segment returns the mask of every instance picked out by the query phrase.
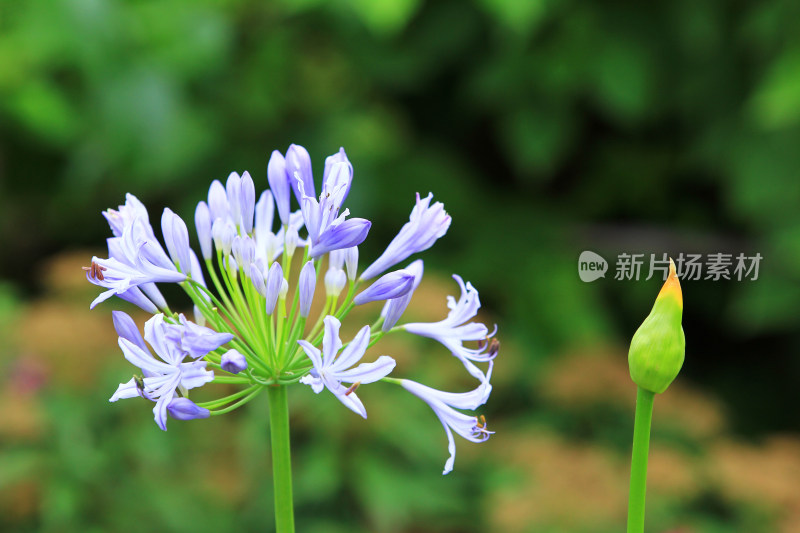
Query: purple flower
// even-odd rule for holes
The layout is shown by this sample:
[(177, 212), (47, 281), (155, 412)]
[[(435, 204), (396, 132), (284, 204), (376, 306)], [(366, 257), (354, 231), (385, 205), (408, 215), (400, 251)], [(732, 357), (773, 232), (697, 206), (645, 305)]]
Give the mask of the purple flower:
[[(310, 156), (304, 147), (297, 145), (291, 144), (286, 153), (285, 163), (286, 171), (298, 202), (302, 204), (302, 194), (308, 194), (315, 197), (315, 189), (313, 179)], [(298, 180), (303, 184), (305, 193), (302, 193), (298, 187)]]
[(362, 273), (361, 278), (367, 280), (377, 275), (413, 254), (430, 248), (436, 240), (443, 236), (449, 227), (451, 220), (450, 216), (445, 212), (443, 204), (438, 202), (431, 206), (432, 193), (422, 200), (417, 192), (416, 204), (411, 213), (409, 222), (405, 224), (380, 257), (374, 262)]
[(281, 266), (278, 262), (274, 262), (270, 268), (265, 282), (266, 288), (266, 312), (269, 316), (273, 313), (284, 281), (283, 272)]
[(374, 301), (379, 301), (398, 298), (408, 293), (413, 287), (415, 279), (415, 275), (411, 272), (404, 270), (398, 270), (382, 276), (369, 287), (357, 295), (353, 300), (354, 304), (359, 305)]
[(243, 227), (243, 231), (248, 234), (252, 232), (254, 221), (255, 197), (255, 185), (249, 172), (245, 171), (242, 176), (241, 183), (240, 200), (241, 212)]
[(189, 258), (189, 239), (188, 230), (183, 220), (168, 208), (165, 208), (162, 217), (162, 231), (167, 248), (173, 262), (178, 264), (182, 273), (188, 273), (192, 270)]
[(168, 405), (175, 397), (176, 389), (187, 390), (198, 387), (213, 380), (213, 372), (205, 370), (206, 362), (202, 361), (183, 362), (185, 356), (184, 352), (172, 339), (162, 314), (154, 316), (145, 323), (145, 338), (160, 358), (155, 358), (150, 351), (121, 336), (118, 341), (126, 359), (144, 372), (144, 378), (133, 378), (128, 382), (120, 385), (109, 401), (114, 402), (120, 399), (141, 396), (156, 402), (153, 410), (156, 423), (161, 429), (166, 431)]
[[(143, 258), (139, 258), (138, 264), (134, 266), (127, 265), (114, 258), (104, 259), (93, 257), (91, 262), (96, 265), (94, 276), (91, 269), (86, 272), (87, 280), (94, 284), (109, 289), (102, 293), (90, 304), (90, 308), (94, 308), (98, 304), (114, 295), (121, 296), (131, 296), (137, 294), (128, 292), (132, 289), (144, 284), (156, 282), (168, 282), (177, 283), (185, 280), (187, 276), (174, 270), (170, 270), (156, 266)], [(100, 275), (95, 274), (100, 271)]]
[(227, 256), (231, 253), (233, 240), (236, 236), (236, 230), (232, 222), (228, 219), (217, 218), (214, 222), (212, 228), (212, 235), (214, 240), (214, 244), (217, 250), (222, 252), (223, 256)]
[[(109, 209), (104, 213), (115, 236), (108, 239), (109, 259), (114, 259), (138, 272), (142, 269), (151, 270), (147, 264), (141, 265), (139, 259), (173, 272), (176, 268), (156, 239), (149, 221), (146, 209), (133, 195), (128, 194), (126, 204), (119, 207), (119, 212)], [(140, 278), (131, 282), (131, 288), (125, 289), (119, 279), (114, 279), (114, 272), (109, 273), (108, 281), (105, 274), (109, 266), (101, 261), (94, 261), (90, 267), (86, 267), (88, 280), (94, 284), (108, 288), (112, 286), (116, 291), (105, 293), (92, 303), (92, 307), (114, 294), (121, 298), (134, 304), (151, 313), (157, 312), (157, 307), (164, 309), (168, 306), (154, 282), (146, 281), (147, 276), (128, 276)], [(171, 276), (163, 272), (149, 271), (155, 281), (173, 281), (162, 278)], [(115, 273), (119, 275), (125, 277), (119, 272)]]
[(480, 306), (479, 294), (469, 282), (465, 284), (459, 275), (452, 276), (458, 283), (461, 289), (461, 295), (457, 303), (452, 296), (447, 296), (447, 304), (450, 311), (446, 319), (435, 323), (412, 323), (401, 326), (408, 332), (437, 340), (450, 350), (452, 354), (462, 362), (470, 374), (480, 380), (484, 379), (483, 372), (471, 361), (484, 362), (491, 361), (497, 354), (495, 347), (497, 343), (487, 343), (474, 349), (463, 347), (463, 341), (485, 341), (489, 337), (493, 336), (494, 332), (490, 335), (486, 326), (480, 323), (468, 321), (475, 317)]
[(202, 201), (198, 203), (195, 213), (195, 223), (203, 257), (206, 261), (212, 257), (212, 243), (211, 226), (212, 222), (208, 205)]
[(344, 148), (341, 146), (339, 152), (327, 157), (325, 163), (323, 174), (323, 183), (327, 182), (332, 170), (337, 163), (343, 163), (350, 169), (346, 175), (347, 181), (347, 188), (344, 193), (344, 200), (349, 192), (350, 186), (352, 182), (353, 168), (346, 155)]
[(357, 245), (343, 250), (344, 256), (347, 272), (348, 277), (351, 281), (355, 279), (357, 274), (358, 258), (359, 254)]
[(245, 275), (250, 276), (249, 267), (251, 263), (255, 261), (255, 241), (246, 235), (242, 236), (237, 235), (234, 239), (232, 245), (232, 252), (237, 264), (243, 268)]
[(310, 258), (316, 258), (323, 254), (334, 250), (356, 246), (366, 238), (371, 225), (368, 220), (357, 218), (346, 221), (349, 210), (345, 209), (340, 216), (339, 211), (350, 187), (352, 179), (352, 168), (348, 163), (340, 162), (332, 165), (330, 172), (323, 184), (323, 189), (318, 201), (307, 193), (306, 185), (299, 178), (295, 177), (301, 208), (309, 237), (309, 245), (311, 249)]
[(274, 150), (271, 155), (267, 170), (269, 186), (277, 204), (279, 216), (283, 225), (288, 225), (289, 221), (291, 193), (292, 188), (289, 175), (286, 168), (286, 161), (279, 151)]
[(132, 318), (127, 314), (121, 311), (114, 310), (112, 313), (114, 327), (119, 337), (123, 338), (145, 351), (148, 349), (143, 338), (138, 328)]
[(179, 314), (179, 320), (180, 324), (164, 324), (165, 334), (174, 345), (184, 354), (196, 359), (204, 356), (232, 340), (234, 335), (227, 333), (220, 333), (213, 330), (188, 321), (183, 314)]
[(421, 281), (423, 273), (423, 261), (419, 259), (406, 266), (405, 270), (414, 275), (414, 281), (411, 289), (404, 295), (387, 301), (383, 309), (381, 315), (385, 318), (381, 328), (385, 332), (389, 331), (397, 322), (407, 307), (410, 302), (414, 292)]
[[(300, 382), (311, 386), (313, 391), (318, 394), (325, 388), (332, 392), (344, 405), (363, 417), (367, 417), (366, 410), (355, 392), (358, 385), (371, 383), (386, 377), (394, 368), (396, 363), (391, 357), (383, 355), (372, 363), (363, 363), (353, 368), (349, 368), (361, 360), (369, 344), (370, 334), (370, 327), (365, 325), (339, 355), (342, 343), (339, 337), (340, 321), (331, 315), (324, 318), (325, 327), (321, 352), (307, 341), (298, 341), (313, 364), (310, 374), (303, 377)], [(342, 382), (354, 385), (346, 388)]]
[(368, 233), (371, 226), (371, 222), (365, 219), (359, 218), (348, 220), (334, 221), (328, 229), (320, 235), (319, 239), (314, 243), (311, 249), (310, 257), (315, 258), (330, 251), (345, 248), (355, 247), (366, 239)]
[(338, 297), (343, 289), (347, 281), (347, 278), (344, 270), (335, 268), (329, 268), (326, 273), (324, 281), (326, 292), (326, 296), (331, 297)]
[(456, 452), (453, 431), (470, 441), (478, 443), (483, 442), (488, 439), (493, 432), (488, 431), (483, 417), (469, 416), (454, 409), (460, 409), (475, 410), (486, 402), (491, 392), (492, 386), (488, 383), (491, 376), (491, 364), (486, 377), (477, 388), (470, 392), (464, 393), (451, 393), (440, 391), (410, 380), (403, 379), (399, 381), (404, 388), (424, 401), (430, 406), (442, 424), (446, 432), (448, 440), (448, 450), (450, 454), (443, 471), (444, 476), (452, 471)]
[[(116, 295), (120, 298), (139, 307), (149, 313), (154, 314), (158, 312), (158, 308), (138, 287), (135, 287)], [(154, 288), (155, 288), (155, 284), (147, 284)], [(146, 285), (142, 285), (143, 288)]]
[(219, 180), (214, 180), (209, 188), (208, 203), (212, 222), (219, 218), (220, 219), (227, 220), (230, 216), (230, 209), (226, 190)]
[(267, 293), (266, 290), (266, 285), (263, 273), (257, 263), (251, 263), (249, 268), (250, 276), (251, 281), (256, 290), (261, 296), (266, 298)]
[(125, 227), (130, 225), (134, 219), (139, 218), (145, 221), (146, 225), (149, 230), (148, 236), (155, 240), (149, 221), (149, 216), (146, 208), (142, 202), (129, 192), (126, 196), (126, 204), (118, 206), (118, 210), (109, 209), (102, 214), (107, 220), (114, 236), (118, 237), (122, 236)]
[(193, 402), (187, 398), (183, 397), (179, 397), (171, 400), (167, 407), (169, 415), (173, 418), (179, 420), (188, 420), (209, 418), (210, 414), (209, 410), (198, 406)]
[(316, 273), (313, 260), (309, 260), (304, 266), (299, 276), (299, 311), (302, 318), (307, 318), (310, 312), (316, 285)]
[(242, 226), (242, 197), (241, 193), (242, 187), (242, 180), (238, 173), (234, 172), (231, 172), (226, 183), (226, 194), (230, 211), (230, 215), (235, 226)]
[(223, 370), (233, 374), (237, 374), (243, 371), (248, 367), (246, 359), (240, 352), (234, 349), (232, 349), (223, 354), (221, 361), (221, 366)]

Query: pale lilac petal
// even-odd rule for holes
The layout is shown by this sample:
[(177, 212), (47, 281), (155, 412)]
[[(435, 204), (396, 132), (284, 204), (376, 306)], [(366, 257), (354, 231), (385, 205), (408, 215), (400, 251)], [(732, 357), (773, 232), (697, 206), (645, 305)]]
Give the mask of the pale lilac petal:
[(311, 375), (313, 374), (309, 374), (303, 377), (298, 381), (303, 384), (309, 385), (316, 394), (318, 394), (324, 389), (324, 385), (322, 379), (317, 376)]
[(366, 325), (359, 331), (353, 339), (330, 366), (330, 370), (337, 373), (352, 366), (356, 363), (361, 360), (368, 346), (370, 339), (370, 326)]
[[(154, 303), (146, 296), (143, 293), (138, 287), (134, 287), (123, 292), (115, 295), (128, 302), (133, 304), (147, 312), (153, 314), (157, 313), (158, 309)], [(91, 308), (98, 303), (106, 298), (98, 301), (97, 299), (92, 303)], [(114, 295), (114, 291), (110, 291), (109, 295)]]
[(356, 367), (345, 371), (336, 372), (335, 377), (342, 382), (347, 383), (354, 383), (369, 384), (380, 380), (389, 375), (395, 367), (396, 363), (394, 359), (385, 355), (381, 355), (376, 361), (369, 363), (363, 363)]
[(317, 277), (313, 261), (309, 260), (304, 266), (299, 276), (299, 312), (301, 317), (307, 318), (310, 312), (315, 290)]
[(137, 386), (135, 378), (131, 378), (131, 380), (126, 383), (119, 385), (116, 391), (113, 396), (109, 400), (109, 402), (115, 402), (121, 399), (125, 399), (137, 397), (141, 395)]
[(188, 230), (183, 220), (168, 208), (165, 208), (162, 218), (162, 231), (166, 245), (173, 263), (177, 263), (182, 273), (189, 273), (191, 269), (189, 254), (189, 239)]
[(308, 342), (304, 340), (299, 340), (298, 343), (302, 348), (311, 361), (314, 367), (318, 371), (322, 369), (323, 365), (321, 354), (320, 350), (319, 350)]
[(335, 394), (336, 398), (344, 405), (350, 409), (357, 414), (361, 415), (365, 420), (367, 417), (367, 413), (365, 408), (363, 404), (354, 391), (347, 394)]
[(332, 364), (335, 357), (341, 348), (342, 343), (339, 337), (339, 332), (341, 324), (339, 320), (331, 315), (329, 315), (324, 318), (323, 352), (322, 367), (328, 367)]
[(112, 312), (112, 316), (114, 327), (119, 337), (122, 337), (141, 349), (144, 352), (149, 352), (144, 340), (138, 328), (132, 318), (127, 314), (121, 311), (114, 310)]
[(230, 216), (229, 202), (225, 188), (219, 180), (214, 180), (209, 188), (208, 203), (211, 218), (212, 222), (218, 219), (227, 220)]
[(250, 172), (245, 171), (242, 176), (241, 183), (241, 213), (244, 233), (252, 233), (254, 221), (255, 197), (255, 186), (252, 178), (249, 173)]
[(278, 150), (272, 151), (267, 170), (269, 187), (276, 202), (280, 219), (283, 225), (289, 225), (291, 189), (290, 177), (287, 172), (285, 159)]
[(198, 203), (195, 213), (195, 224), (203, 258), (207, 260), (212, 257), (212, 240), (211, 227), (212, 221), (210, 211), (208, 205), (202, 201)]
[(278, 262), (274, 262), (269, 270), (265, 284), (266, 284), (266, 312), (269, 316), (273, 313), (284, 281), (283, 272), (281, 266)]
[(291, 178), (296, 176), (302, 182), (306, 195), (313, 197), (315, 196), (315, 189), (313, 179), (310, 156), (304, 147), (292, 143), (286, 153), (285, 161), (287, 174), (290, 178), (290, 183), (293, 189), (298, 202), (302, 202), (302, 194), (298, 188), (297, 181)]

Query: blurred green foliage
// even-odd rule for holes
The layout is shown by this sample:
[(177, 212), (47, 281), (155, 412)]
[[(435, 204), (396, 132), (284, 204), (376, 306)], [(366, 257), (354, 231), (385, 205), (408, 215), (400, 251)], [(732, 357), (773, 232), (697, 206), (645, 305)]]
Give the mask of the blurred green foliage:
[[(575, 262), (581, 250), (591, 249), (611, 259), (619, 253), (760, 252), (764, 258), (758, 282), (684, 282), (687, 359), (681, 378), (710, 388), (730, 406), (732, 431), (747, 438), (800, 428), (794, 384), (800, 379), (800, 149), (800, 4), (792, 0), (643, 3), (624, 1), (609, 3), (502, 0), (293, 1), (199, 0), (0, 0), (0, 279), (0, 333), (14, 331), (15, 318), (30, 298), (46, 293), (47, 256), (79, 246), (101, 247), (108, 230), (98, 211), (121, 203), (127, 191), (146, 202), (154, 219), (167, 204), (188, 221), (211, 180), (247, 168), (264, 188), (269, 152), (295, 142), (307, 146), (319, 172), (324, 157), (343, 145), (355, 167), (355, 185), (347, 204), (353, 213), (375, 221), (361, 257), (375, 257), (406, 218), (416, 192), (432, 191), (454, 217), (450, 233), (425, 257), (429, 271), (456, 271), (476, 284), (517, 370), (498, 388), (489, 407), (504, 429), (542, 423), (572, 440), (605, 436), (625, 447), (629, 426), (602, 429), (538, 396), (548, 364), (572, 347), (626, 342), (651, 305), (658, 283), (600, 280), (590, 285), (579, 282)], [(258, 529), (269, 520), (270, 484), (252, 479), (247, 492), (215, 508), (199, 482), (187, 488), (186, 474), (206, 462), (189, 448), (209, 426), (174, 424), (166, 440), (148, 424), (146, 410), (104, 405), (108, 385), (121, 378), (111, 372), (80, 388), (59, 387), (46, 398), (53, 432), (45, 447), (14, 446), (15, 455), (1, 454), (0, 479), (31, 474), (52, 481), (37, 519), (23, 523), (49, 531), (137, 530), (146, 514), (168, 530)], [(442, 438), (434, 420), (421, 432), (402, 430), (403, 438), (421, 440), (403, 445), (394, 425), (371, 427), (337, 437), (335, 445), (315, 428), (299, 434), (297, 483), (307, 531), (345, 531), (365, 522), (372, 531), (472, 531), (485, 526), (490, 487), (511, 486), (506, 469), (436, 478)], [(685, 505), (661, 509), (664, 528), (677, 524), (670, 517), (696, 514), (698, 531), (751, 531), (759, 515), (736, 514), (712, 490)], [(256, 407), (229, 424), (231, 462), (257, 457), (252, 471), (265, 473), (263, 412)], [(12, 368), (22, 349), (6, 339), (0, 364)], [(422, 407), (401, 419), (410, 428), (431, 417)], [(357, 450), (370, 431), (382, 432), (375, 450)], [(563, 531), (552, 522), (530, 531)], [(342, 449), (353, 459), (342, 466)]]

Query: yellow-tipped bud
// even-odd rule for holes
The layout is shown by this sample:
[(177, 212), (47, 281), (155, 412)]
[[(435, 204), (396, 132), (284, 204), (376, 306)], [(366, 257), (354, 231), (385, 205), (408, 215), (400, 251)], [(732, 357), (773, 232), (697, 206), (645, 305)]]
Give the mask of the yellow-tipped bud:
[(670, 258), (669, 275), (657, 297), (651, 312), (634, 334), (629, 351), (629, 366), (631, 377), (636, 384), (644, 389), (657, 393), (663, 393), (678, 374), (683, 364), (685, 353), (685, 339), (681, 323), (683, 304), (682, 294), (674, 263)]

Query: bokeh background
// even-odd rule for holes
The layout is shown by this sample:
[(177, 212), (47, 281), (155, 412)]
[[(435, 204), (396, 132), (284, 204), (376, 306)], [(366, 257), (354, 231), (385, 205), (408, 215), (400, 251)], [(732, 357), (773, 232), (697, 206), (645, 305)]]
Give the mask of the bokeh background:
[[(800, 3), (790, 0), (639, 3), (532, 0), (255, 1), (235, 0), (1, 0), (0, 16), (0, 530), (20, 532), (270, 531), (273, 517), (265, 396), (232, 415), (157, 429), (145, 404), (106, 401), (132, 371), (116, 348), (110, 313), (117, 301), (87, 310), (95, 292), (79, 270), (110, 234), (100, 212), (134, 193), (148, 206), (154, 222), (167, 204), (188, 221), (212, 179), (248, 169), (263, 189), (269, 152), (294, 142), (308, 147), (318, 172), (325, 156), (344, 146), (356, 169), (348, 205), (352, 212), (375, 222), (361, 258), (375, 258), (407, 218), (415, 193), (432, 191), (454, 217), (450, 233), (426, 254), (426, 276), (408, 316), (429, 321), (444, 316), (446, 295), (458, 290), (448, 275), (457, 272), (480, 288), (483, 321), (498, 324), (501, 343), (491, 400), (483, 411), (496, 435), (482, 446), (459, 441), (455, 472), (440, 476), (446, 453), (444, 433), (427, 406), (394, 387), (375, 385), (362, 393), (371, 415), (366, 423), (328, 397), (297, 386), (290, 391), (299, 532), (618, 532), (624, 528), (634, 389), (627, 374), (626, 344), (652, 304), (660, 280), (614, 281), (613, 260), (620, 253), (759, 253), (764, 257), (757, 281), (684, 281), (687, 360), (678, 381), (656, 401), (648, 498), (648, 531), (687, 532), (800, 532), (800, 178)], [(455, 360), (437, 343), (389, 337), (375, 348), (397, 357), (402, 374), (450, 391), (471, 388)], [(591, 249), (613, 262), (607, 278), (584, 284), (577, 275), (577, 256)]]

